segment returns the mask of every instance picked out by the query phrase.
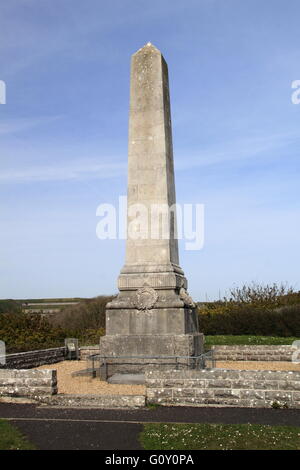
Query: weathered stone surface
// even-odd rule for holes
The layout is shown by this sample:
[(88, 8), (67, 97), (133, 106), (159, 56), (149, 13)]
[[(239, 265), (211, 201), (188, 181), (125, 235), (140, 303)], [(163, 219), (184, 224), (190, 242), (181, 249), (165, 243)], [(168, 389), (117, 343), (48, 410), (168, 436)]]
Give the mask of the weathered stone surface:
[(220, 361), (291, 361), (292, 355), (294, 349), (292, 345), (223, 345), (216, 345), (212, 347), (214, 352), (214, 356), (215, 360)]
[(91, 355), (96, 354), (100, 354), (100, 350), (99, 343), (98, 345), (92, 346), (83, 346), (79, 348), (80, 354), (80, 359), (83, 360), (87, 360), (87, 358)]
[(282, 405), (286, 405), (291, 408), (300, 408), (300, 375), (298, 371), (269, 371), (221, 370), (217, 369), (201, 370), (169, 370), (164, 371), (147, 369), (145, 374), (147, 391), (147, 399), (149, 403), (158, 403), (162, 405), (168, 405), (217, 406), (262, 407), (270, 407), (276, 402)]
[(160, 306), (156, 306), (148, 310), (132, 308), (122, 309), (122, 317), (120, 318), (120, 309), (112, 309), (108, 311), (106, 317), (107, 330), (107, 335), (111, 336), (119, 334), (126, 335), (151, 335), (172, 334), (176, 335), (187, 334), (192, 334), (197, 332), (197, 328), (191, 321), (192, 312), (183, 305), (179, 306), (174, 306), (170, 305), (169, 307), (164, 305)]
[[(296, 402), (299, 402), (300, 402), (300, 392), (294, 392), (292, 396), (293, 396), (293, 400)], [(300, 407), (300, 403), (299, 403), (299, 407)]]
[[(214, 380), (219, 379), (224, 379), (228, 380), (229, 379), (234, 380), (238, 380), (240, 376), (240, 371), (236, 370), (218, 369), (207, 369), (201, 371), (201, 378), (204, 379), (204, 378), (210, 380), (210, 379)], [(194, 373), (194, 377), (196, 377), (196, 375), (197, 371), (190, 371)]]
[(56, 363), (64, 360), (65, 356), (65, 347), (59, 348), (53, 348), (42, 350), (31, 351), (13, 354), (6, 355), (6, 365), (0, 364), (0, 369), (29, 369), (43, 365)]
[(143, 407), (145, 406), (145, 395), (72, 395), (58, 395), (47, 397), (41, 396), (35, 399), (41, 403), (51, 406), (57, 406), (75, 408), (103, 408), (112, 409), (119, 408), (123, 409), (129, 408), (131, 409)]
[(285, 391), (275, 390), (277, 391), (266, 391), (265, 394), (265, 398), (266, 400), (283, 401), (288, 400), (292, 400), (292, 396), (293, 398), (291, 391), (290, 393)]
[(207, 382), (207, 386), (210, 388), (231, 388), (231, 384), (230, 380), (227, 380), (217, 379), (215, 380), (208, 380)]
[(298, 381), (289, 380), (281, 381), (280, 380), (276, 383), (278, 383), (278, 388), (281, 390), (288, 390), (292, 391), (293, 390), (300, 391), (300, 380)]
[(215, 389), (214, 393), (214, 397), (217, 398), (228, 398), (239, 399), (240, 397), (240, 393), (238, 390), (226, 389)]
[(18, 370), (2, 369), (0, 372), (0, 396), (31, 397), (40, 396), (44, 395), (49, 396), (57, 393), (57, 375), (56, 370)]
[(179, 388), (174, 388), (173, 391), (173, 397), (195, 397), (195, 389), (189, 388), (183, 388), (185, 389)]
[(32, 397), (45, 395), (48, 396), (57, 393), (57, 387), (51, 386), (34, 386), (17, 385), (13, 386), (9, 386), (0, 388), (0, 395), (4, 396), (27, 397), (25, 396)]
[[(194, 303), (186, 291), (187, 282), (183, 272), (179, 265), (178, 244), (176, 236), (176, 217), (171, 208), (176, 203), (175, 190), (169, 89), (167, 64), (159, 50), (150, 43), (132, 55), (131, 75), (129, 133), (128, 160), (128, 229), (137, 214), (133, 207), (138, 204), (146, 209), (148, 226), (138, 230), (138, 237), (127, 236), (126, 251), (126, 260), (118, 281), (119, 295), (107, 305), (106, 318), (106, 336), (101, 338), (100, 343), (101, 354), (109, 356), (175, 355), (192, 356), (201, 354), (203, 350), (203, 336), (199, 334), (198, 319)], [(129, 372), (140, 372), (144, 367), (143, 361), (136, 360), (137, 365), (132, 364), (125, 369)], [(163, 208), (167, 210), (166, 218), (161, 214), (152, 218), (154, 206), (159, 211)], [(119, 368), (115, 365), (114, 372), (124, 372), (124, 365)], [(167, 218), (168, 222), (163, 229), (161, 222)]]
[(206, 388), (207, 389), (195, 389), (195, 396), (201, 398), (213, 398), (214, 396), (214, 390)]
[(265, 395), (264, 391), (255, 390), (251, 390), (251, 389), (249, 390), (241, 390), (240, 392), (240, 396), (242, 399), (246, 399), (253, 400), (251, 399), (259, 400), (263, 400), (265, 399)]
[(262, 371), (249, 370), (245, 371), (239, 371), (243, 373), (243, 377), (247, 378), (250, 380), (266, 380), (270, 381), (277, 380), (275, 381), (282, 380), (289, 380), (290, 377), (294, 376), (296, 379), (297, 375), (299, 380), (300, 379), (300, 375), (298, 376), (298, 372), (294, 371)]
[(254, 389), (263, 390), (263, 389), (276, 390), (279, 388), (279, 381), (273, 380), (272, 381), (266, 380), (260, 380), (258, 381), (254, 380), (253, 383), (253, 387)]
[(251, 389), (254, 387), (253, 382), (254, 381), (249, 380), (245, 380), (241, 379), (239, 380), (232, 380), (231, 383), (231, 387), (234, 389)]

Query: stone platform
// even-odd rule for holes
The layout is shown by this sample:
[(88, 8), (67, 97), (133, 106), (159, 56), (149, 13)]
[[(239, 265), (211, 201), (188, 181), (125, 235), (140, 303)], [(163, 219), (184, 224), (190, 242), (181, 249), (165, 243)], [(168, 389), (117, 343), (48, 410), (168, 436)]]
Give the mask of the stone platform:
[(129, 374), (137, 374), (142, 373), (150, 365), (155, 368), (178, 367), (183, 367), (187, 368), (193, 364), (193, 357), (203, 354), (204, 335), (200, 333), (193, 333), (195, 334), (169, 335), (107, 335), (101, 338), (100, 346), (101, 356), (107, 356), (105, 370), (103, 372), (105, 379), (116, 373)]

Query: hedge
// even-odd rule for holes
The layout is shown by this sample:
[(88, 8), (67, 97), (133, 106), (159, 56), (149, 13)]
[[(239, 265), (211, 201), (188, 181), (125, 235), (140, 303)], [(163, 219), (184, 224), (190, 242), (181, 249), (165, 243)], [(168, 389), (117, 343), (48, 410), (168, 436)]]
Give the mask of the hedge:
[(274, 336), (286, 337), (291, 336), (300, 337), (300, 305), (293, 305), (273, 310), (269, 309), (254, 308), (249, 305), (237, 306), (223, 313), (214, 313), (213, 310), (203, 312), (199, 309), (199, 315), (200, 331), (207, 335), (251, 335)]

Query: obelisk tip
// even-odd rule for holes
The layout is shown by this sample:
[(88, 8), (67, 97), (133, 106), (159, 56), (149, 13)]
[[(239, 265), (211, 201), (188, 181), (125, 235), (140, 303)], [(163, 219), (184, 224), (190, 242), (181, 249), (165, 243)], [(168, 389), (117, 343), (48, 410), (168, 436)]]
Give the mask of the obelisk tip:
[(149, 51), (158, 53), (162, 54), (161, 53), (150, 41), (132, 55), (135, 55), (141, 52), (142, 51)]

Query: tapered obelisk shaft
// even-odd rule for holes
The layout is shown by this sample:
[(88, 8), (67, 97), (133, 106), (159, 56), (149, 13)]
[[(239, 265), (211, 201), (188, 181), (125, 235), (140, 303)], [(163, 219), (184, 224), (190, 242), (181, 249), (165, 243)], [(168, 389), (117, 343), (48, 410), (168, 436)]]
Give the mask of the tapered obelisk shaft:
[[(135, 211), (130, 211), (134, 204), (143, 204), (148, 212), (148, 235), (141, 239), (133, 239), (129, 236), (127, 241), (126, 264), (142, 264), (153, 265), (155, 271), (158, 266), (168, 264), (178, 265), (178, 247), (177, 240), (174, 236), (175, 228), (175, 218), (171, 216), (166, 239), (154, 239), (150, 236), (155, 233), (152, 226), (156, 221), (150, 217), (154, 205), (162, 209), (164, 205), (170, 207), (175, 204), (175, 190), (170, 105), (168, 73), (167, 65), (161, 52), (149, 43), (132, 56), (131, 69), (130, 106), (128, 156), (128, 206), (129, 210), (128, 221), (129, 228)], [(158, 227), (158, 232), (162, 234), (162, 227)]]

